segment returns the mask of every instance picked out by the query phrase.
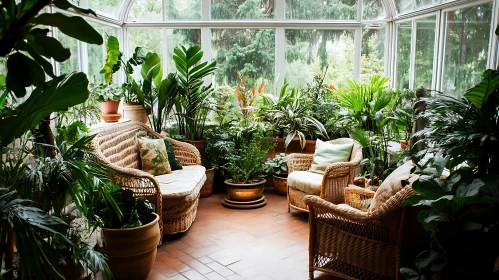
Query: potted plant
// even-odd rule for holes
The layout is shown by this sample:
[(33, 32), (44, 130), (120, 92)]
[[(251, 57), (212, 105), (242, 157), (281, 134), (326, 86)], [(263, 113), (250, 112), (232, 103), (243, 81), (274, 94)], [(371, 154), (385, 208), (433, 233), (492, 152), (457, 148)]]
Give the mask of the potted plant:
[(287, 195), (287, 172), (288, 170), (286, 162), (286, 158), (287, 158), (286, 154), (281, 153), (272, 158), (267, 159), (264, 166), (266, 173), (272, 176), (273, 186), (277, 194), (283, 195)]
[(213, 91), (212, 85), (203, 86), (204, 81), (203, 79), (214, 72), (216, 68), (216, 62), (200, 62), (203, 55), (200, 46), (194, 45), (187, 48), (178, 45), (174, 50), (173, 60), (175, 61), (179, 83), (179, 95), (175, 106), (177, 122), (180, 134), (185, 135), (186, 139), (198, 149), (203, 157), (206, 143), (204, 139), (204, 133), (207, 117), (210, 110), (210, 97)]
[(120, 102), (124, 95), (123, 89), (119, 85), (113, 84), (99, 84), (91, 91), (95, 94), (97, 102), (101, 102), (102, 112), (103, 112), (102, 117), (105, 121), (109, 122), (113, 122), (117, 121), (121, 118), (121, 114), (118, 115), (118, 110)]
[(249, 142), (242, 142), (239, 147), (232, 146), (233, 148), (227, 156), (227, 162), (223, 167), (224, 175), (229, 178), (225, 180), (227, 190), (227, 199), (234, 201), (254, 201), (263, 197), (263, 191), (266, 180), (260, 176), (265, 173), (264, 164), (267, 153), (275, 144), (262, 134), (258, 133), (252, 137)]
[(158, 244), (160, 240), (159, 217), (154, 211), (154, 206), (148, 200), (143, 197), (134, 197), (132, 190), (125, 190), (116, 186), (114, 189), (110, 190), (110, 194), (116, 202), (119, 209), (110, 208), (105, 201), (100, 201), (94, 209), (95, 218), (101, 221), (102, 232), (97, 245), (98, 250), (106, 254), (108, 264), (115, 279), (146, 279), (151, 269), (156, 257)]
[(253, 107), (256, 97), (262, 94), (264, 87), (264, 82), (262, 81), (257, 90), (254, 85), (251, 89), (246, 90), (246, 81), (249, 76), (242, 76), (240, 72), (238, 72), (239, 79), (239, 83), (236, 85), (235, 90), (236, 95), (240, 110), (243, 118), (248, 117), (251, 115), (254, 108)]

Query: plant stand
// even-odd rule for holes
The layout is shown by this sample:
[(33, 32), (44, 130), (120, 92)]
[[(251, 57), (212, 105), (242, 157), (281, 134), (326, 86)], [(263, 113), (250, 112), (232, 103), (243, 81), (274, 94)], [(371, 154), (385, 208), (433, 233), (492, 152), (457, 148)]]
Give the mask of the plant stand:
[(223, 200), (222, 201), (222, 205), (229, 208), (238, 209), (253, 209), (262, 207), (266, 205), (268, 203), (264, 195), (260, 198), (252, 201), (236, 201), (228, 199), (227, 197)]
[(259, 208), (264, 206), (268, 203), (266, 199), (263, 195), (263, 192), (266, 181), (265, 179), (260, 179), (255, 181), (251, 183), (241, 184), (232, 183), (231, 179), (225, 180), (227, 193), (227, 197), (222, 201), (222, 205), (229, 208), (242, 209), (250, 209)]

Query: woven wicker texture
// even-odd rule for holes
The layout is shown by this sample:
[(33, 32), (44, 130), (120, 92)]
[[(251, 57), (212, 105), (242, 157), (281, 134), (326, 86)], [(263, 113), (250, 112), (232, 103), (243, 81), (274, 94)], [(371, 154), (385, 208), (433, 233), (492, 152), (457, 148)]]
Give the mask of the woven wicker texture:
[[(306, 196), (304, 200), (310, 211), (309, 271), (312, 280), (314, 270), (324, 271), (345, 279), (380, 279), (385, 277), (392, 279), (402, 279), (399, 271), (403, 258), (409, 266), (419, 247), (423, 248), (428, 239), (424, 237), (426, 233), (417, 227), (416, 212), (411, 211), (415, 208), (402, 208), (402, 202), (414, 193), (409, 185), (403, 189), (385, 202), (379, 209), (372, 212), (360, 211), (339, 206), (316, 196)], [(366, 198), (372, 198), (374, 192), (354, 186), (349, 186), (345, 191), (345, 203), (357, 209), (361, 208), (368, 209), (364, 206), (359, 207), (359, 203)], [(410, 221), (412, 225), (405, 222)]]
[[(349, 162), (334, 163), (328, 166), (324, 174), (320, 193), (320, 197), (330, 202), (338, 204), (344, 202), (344, 190), (349, 184), (353, 184), (353, 180), (358, 172), (358, 167), (362, 159), (362, 147), (358, 142), (354, 141), (354, 145), (352, 151)], [(290, 175), (294, 171), (304, 171), (310, 169), (313, 159), (313, 154), (290, 154), (287, 159), (288, 171)], [(307, 207), (303, 201), (303, 198), (308, 194), (302, 191), (294, 189), (288, 185), (288, 208), (292, 208), (298, 210), (308, 212)], [(342, 144), (351, 142), (353, 140), (349, 138), (341, 138), (327, 142), (334, 144)]]
[(214, 168), (211, 168), (206, 170), (206, 177), (207, 177), (206, 181), (201, 189), (200, 193), (200, 197), (202, 198), (211, 196), (213, 191), (214, 179), (215, 173)]
[[(127, 123), (116, 124), (93, 130), (89, 132), (96, 135), (92, 142), (92, 146), (95, 154), (98, 159), (106, 164), (119, 175), (114, 179), (116, 183), (124, 188), (133, 190), (136, 196), (140, 196), (147, 197), (156, 207), (156, 213), (161, 217), (160, 229), (162, 234), (170, 234), (187, 231), (195, 217), (199, 195), (199, 190), (201, 186), (197, 186), (194, 192), (187, 197), (163, 201), (159, 184), (153, 176), (139, 169), (140, 165), (140, 160), (135, 140), (135, 136), (147, 136), (155, 138), (167, 138), (157, 133), (143, 123), (137, 122), (125, 122)], [(174, 151), (176, 157), (183, 166), (194, 165), (200, 165), (201, 161), (199, 152), (193, 145), (168, 138), (171, 141)]]

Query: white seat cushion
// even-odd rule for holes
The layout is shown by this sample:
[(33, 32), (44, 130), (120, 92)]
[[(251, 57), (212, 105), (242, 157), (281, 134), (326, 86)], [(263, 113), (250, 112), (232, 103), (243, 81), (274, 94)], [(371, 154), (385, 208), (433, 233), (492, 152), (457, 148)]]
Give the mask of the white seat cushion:
[(293, 188), (312, 195), (320, 195), (320, 192), (323, 178), (323, 174), (314, 173), (306, 171), (295, 171), (290, 173), (287, 180), (287, 183), (290, 188)]
[(190, 195), (198, 185), (206, 180), (205, 167), (198, 165), (191, 166), (183, 166), (183, 169), (179, 170), (172, 171), (171, 173), (157, 176), (155, 176), (156, 180), (159, 182), (162, 195), (163, 198), (184, 197)]

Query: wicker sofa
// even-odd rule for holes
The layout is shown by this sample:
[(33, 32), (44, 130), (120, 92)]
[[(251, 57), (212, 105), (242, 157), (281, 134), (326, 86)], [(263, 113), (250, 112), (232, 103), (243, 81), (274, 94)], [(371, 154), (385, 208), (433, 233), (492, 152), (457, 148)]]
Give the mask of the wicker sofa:
[(309, 280), (314, 278), (314, 270), (322, 271), (346, 279), (401, 279), (400, 268), (406, 266), (413, 267), (415, 255), (425, 248), (429, 241), (429, 235), (418, 223), (416, 217), (419, 208), (401, 206), (404, 200), (414, 194), (412, 187), (408, 185), (391, 197), (375, 211), (368, 211), (369, 206), (365, 201), (374, 198), (375, 191), (351, 185), (345, 189), (343, 204), (334, 204), (316, 196), (306, 196), (304, 200), (310, 210), (309, 219), (310, 228), (309, 251)]
[(199, 200), (200, 190), (206, 180), (205, 169), (201, 164), (200, 153), (193, 145), (170, 139), (176, 157), (183, 166), (183, 170), (177, 170), (165, 175), (155, 176), (140, 170), (140, 159), (135, 140), (136, 136), (146, 136), (158, 138), (166, 138), (140, 122), (125, 122), (127, 123), (116, 124), (93, 130), (89, 133), (96, 134), (91, 144), (98, 159), (105, 163), (118, 174), (115, 179), (116, 183), (124, 188), (133, 190), (136, 195), (147, 197), (156, 207), (156, 212), (162, 221), (160, 228), (162, 234), (173, 234), (187, 231), (195, 218)]
[(343, 198), (344, 188), (353, 183), (354, 178), (357, 174), (359, 165), (362, 159), (362, 148), (360, 144), (352, 139), (348, 138), (340, 138), (327, 142), (334, 144), (345, 144), (353, 141), (354, 143), (349, 161), (334, 163), (327, 167), (324, 174), (320, 174), (308, 172), (312, 164), (313, 158), (313, 154), (290, 154), (286, 160), (289, 174), (288, 179), (288, 213), (291, 208), (301, 211), (308, 212), (307, 206), (302, 199), (307, 195), (317, 195), (326, 200), (335, 203), (343, 203)]

